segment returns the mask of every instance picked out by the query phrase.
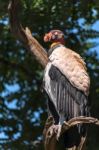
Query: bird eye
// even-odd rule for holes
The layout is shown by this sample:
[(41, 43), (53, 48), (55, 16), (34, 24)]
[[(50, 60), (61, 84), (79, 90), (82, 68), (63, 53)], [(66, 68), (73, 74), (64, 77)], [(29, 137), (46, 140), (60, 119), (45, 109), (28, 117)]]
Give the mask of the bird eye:
[(59, 39), (63, 37), (62, 36), (64, 35), (60, 34), (58, 36)]

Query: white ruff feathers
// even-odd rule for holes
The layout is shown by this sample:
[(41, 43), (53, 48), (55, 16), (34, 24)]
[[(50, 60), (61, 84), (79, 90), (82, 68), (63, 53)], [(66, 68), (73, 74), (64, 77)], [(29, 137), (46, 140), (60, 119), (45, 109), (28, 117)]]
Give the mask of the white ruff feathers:
[(80, 55), (73, 51), (69, 49), (64, 47), (65, 46), (61, 46), (61, 47), (56, 48), (52, 53), (49, 58), (50, 62), (48, 65), (51, 63), (52, 64), (60, 70), (66, 77), (71, 83), (73, 86), (82, 91), (87, 95), (89, 94), (90, 80), (89, 75), (87, 73), (86, 65), (82, 58), (81, 59)]

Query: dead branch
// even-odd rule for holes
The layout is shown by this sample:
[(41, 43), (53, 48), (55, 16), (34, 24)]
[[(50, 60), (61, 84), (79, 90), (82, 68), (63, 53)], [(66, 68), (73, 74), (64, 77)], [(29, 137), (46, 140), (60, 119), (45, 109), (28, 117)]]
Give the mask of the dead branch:
[(19, 12), (20, 0), (12, 0), (9, 2), (8, 9), (10, 21), (11, 30), (14, 36), (16, 36), (19, 40), (23, 42), (24, 46), (30, 51), (32, 52), (32, 53), (38, 61), (43, 67), (45, 67), (48, 61), (48, 59), (46, 51), (44, 49), (39, 43), (32, 35), (31, 30), (30, 32), (29, 28), (26, 27), (26, 29), (23, 28), (19, 20), (18, 13)]
[(67, 122), (64, 122), (62, 126), (62, 132), (61, 130), (62, 134), (64, 132), (70, 128), (78, 124), (92, 124), (99, 125), (99, 120), (95, 118), (91, 117), (87, 117), (81, 116), (80, 117), (76, 117), (71, 119)]
[[(43, 134), (44, 134), (45, 139), (44, 143), (45, 147), (45, 150), (58, 150), (56, 149), (57, 145), (57, 141), (55, 132), (52, 131), (52, 128), (51, 128), (54, 123), (53, 117), (51, 115), (47, 120), (45, 126)], [(64, 122), (61, 129), (61, 134), (59, 135), (61, 135), (66, 131), (70, 129), (72, 127), (77, 125), (78, 124), (92, 124), (99, 125), (99, 120), (95, 118), (91, 117), (87, 117), (81, 116), (79, 117), (77, 117), (73, 118), (66, 122), (66, 121)], [(77, 149), (79, 148), (76, 149), (76, 148), (73, 150), (82, 150), (81, 148)]]

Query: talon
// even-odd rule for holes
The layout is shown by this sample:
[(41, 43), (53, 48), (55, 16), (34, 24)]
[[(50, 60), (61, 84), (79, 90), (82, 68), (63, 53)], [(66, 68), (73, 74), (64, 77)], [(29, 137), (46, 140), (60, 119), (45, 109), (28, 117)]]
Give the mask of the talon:
[(56, 139), (58, 142), (61, 132), (61, 130), (62, 126), (60, 125), (52, 125), (49, 129), (47, 135), (47, 140), (49, 141), (51, 137), (55, 134), (56, 135)]
[(61, 127), (61, 125), (57, 125), (57, 131), (56, 135), (57, 133), (56, 138), (58, 142), (61, 132), (62, 125)]

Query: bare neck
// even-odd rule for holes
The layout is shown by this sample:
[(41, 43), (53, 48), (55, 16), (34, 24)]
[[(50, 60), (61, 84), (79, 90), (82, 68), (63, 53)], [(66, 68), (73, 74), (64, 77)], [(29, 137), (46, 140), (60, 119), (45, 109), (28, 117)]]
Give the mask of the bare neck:
[(53, 41), (50, 47), (51, 49), (54, 45), (55, 46), (59, 44), (65, 45), (65, 41), (62, 37), (62, 39)]
[(61, 42), (53, 42), (50, 47), (51, 48), (57, 45), (62, 44)]

